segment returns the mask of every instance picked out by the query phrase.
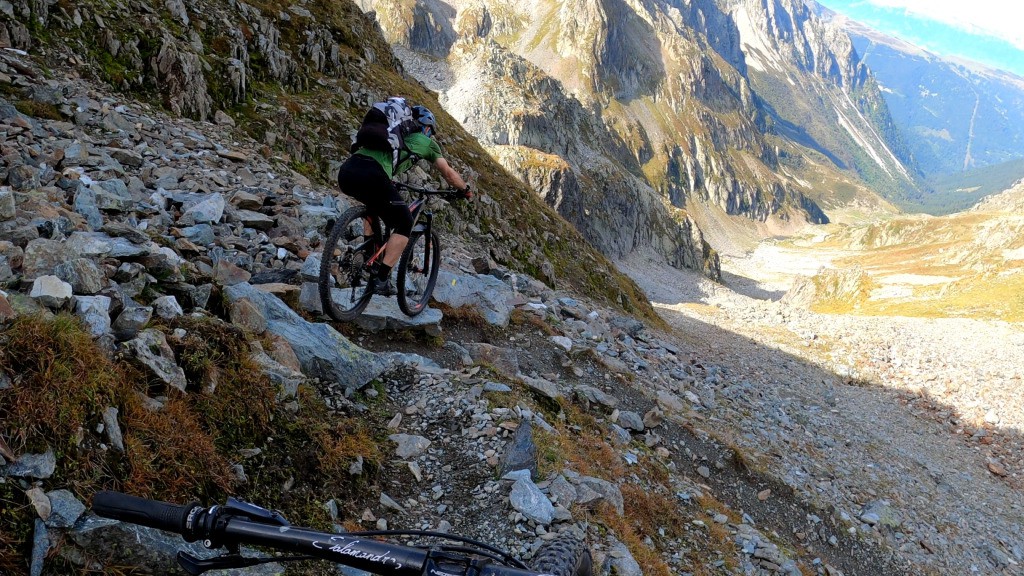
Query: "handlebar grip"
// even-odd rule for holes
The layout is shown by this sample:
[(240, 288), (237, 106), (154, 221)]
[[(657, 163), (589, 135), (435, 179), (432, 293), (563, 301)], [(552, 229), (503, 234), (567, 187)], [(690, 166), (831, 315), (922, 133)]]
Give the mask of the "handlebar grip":
[(194, 510), (199, 507), (197, 503), (186, 505), (179, 505), (137, 497), (113, 491), (100, 491), (93, 498), (92, 510), (100, 516), (176, 533), (188, 536), (195, 528), (188, 526), (188, 521)]

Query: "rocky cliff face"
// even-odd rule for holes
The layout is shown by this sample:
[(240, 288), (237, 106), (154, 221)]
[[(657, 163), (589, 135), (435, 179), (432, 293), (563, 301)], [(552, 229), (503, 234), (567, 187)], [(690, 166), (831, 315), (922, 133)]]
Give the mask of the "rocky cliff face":
[[(620, 195), (628, 201), (604, 204), (616, 212), (639, 196), (637, 186), (653, 191), (665, 208), (644, 200), (636, 212), (654, 214), (655, 229), (666, 216), (682, 223), (678, 236), (685, 237), (693, 226), (682, 211), (712, 206), (728, 214), (755, 219), (828, 221), (811, 184), (790, 163), (783, 168), (778, 154), (828, 158), (824, 171), (856, 170), (905, 183), (911, 179), (882, 126), (888, 114), (865, 67), (859, 64), (849, 38), (817, 21), (801, 2), (633, 2), (622, 0), (511, 3), (496, 1), (457, 2), (364, 0), (359, 5), (373, 11), (388, 40), (407, 49), (402, 57), (413, 73), (442, 94), (442, 102), (476, 135), (491, 145), (527, 147), (544, 156), (558, 156), (580, 186), (578, 204), (591, 204), (594, 196)], [(613, 256), (650, 245), (608, 214), (582, 219), (569, 212), (564, 178), (536, 177), (539, 168), (513, 165), (531, 154), (502, 154), (502, 161), (517, 174), (533, 174), (533, 181), (562, 188), (537, 190), (580, 228), (607, 229), (584, 233)], [(444, 14), (453, 10), (451, 24), (435, 23), (434, 30), (454, 33), (448, 52), (439, 54), (416, 13)], [(783, 105), (789, 96), (774, 90), (788, 81), (802, 86), (794, 106), (809, 118), (823, 116), (807, 129)], [(661, 253), (695, 252), (697, 247), (664, 248), (674, 241), (671, 234), (651, 239)], [(609, 180), (608, 173), (631, 176)]]
[(738, 32), (745, 61), (746, 74), (770, 121), (769, 130), (827, 157), (837, 166), (853, 171), (876, 189), (893, 196), (901, 196), (916, 188), (917, 169), (901, 134), (895, 125), (875, 80), (858, 55), (851, 40), (841, 28), (819, 19), (803, 0), (744, 0), (725, 4), (725, 8)]

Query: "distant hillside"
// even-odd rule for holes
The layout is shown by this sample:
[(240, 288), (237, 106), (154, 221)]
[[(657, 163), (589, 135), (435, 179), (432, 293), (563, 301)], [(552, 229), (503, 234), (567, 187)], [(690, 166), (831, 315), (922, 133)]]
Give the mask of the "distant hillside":
[(928, 184), (930, 193), (921, 197), (916, 206), (923, 212), (935, 215), (950, 214), (968, 209), (984, 198), (1004, 191), (1011, 187), (1024, 176), (1024, 159), (1012, 161), (958, 173), (931, 178)]
[(1020, 180), (1011, 188), (1001, 193), (986, 198), (973, 208), (974, 211), (985, 212), (1006, 212), (1020, 214), (1024, 214), (1024, 180)]

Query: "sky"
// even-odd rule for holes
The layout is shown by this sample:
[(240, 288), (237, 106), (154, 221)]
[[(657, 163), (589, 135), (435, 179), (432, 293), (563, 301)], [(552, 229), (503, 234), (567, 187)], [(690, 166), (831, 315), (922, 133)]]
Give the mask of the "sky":
[(1020, 0), (817, 0), (820, 4), (880, 31), (895, 36), (940, 55), (968, 58), (1024, 77), (1024, 3)]

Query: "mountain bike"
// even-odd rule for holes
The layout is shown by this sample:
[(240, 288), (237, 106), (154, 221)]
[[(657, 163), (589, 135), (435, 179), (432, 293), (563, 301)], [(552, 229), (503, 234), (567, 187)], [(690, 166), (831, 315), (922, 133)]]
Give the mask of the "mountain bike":
[[(360, 315), (368, 304), (373, 294), (370, 283), (376, 267), (384, 256), (384, 248), (392, 232), (376, 215), (369, 215), (366, 206), (358, 205), (345, 211), (335, 223), (323, 249), (318, 283), (322, 309), (332, 318), (339, 321), (351, 321)], [(426, 308), (434, 288), (440, 263), (440, 245), (438, 236), (432, 229), (432, 213), (427, 210), (429, 199), (435, 196), (455, 197), (459, 192), (452, 190), (435, 190), (420, 188), (401, 183), (395, 183), (397, 188), (415, 193), (418, 197), (408, 206), (414, 221), (408, 244), (402, 254), (397, 267), (397, 301), (402, 312), (409, 316), (416, 316)]]
[[(589, 550), (582, 541), (566, 534), (544, 544), (535, 556), (529, 567), (501, 550), (470, 539), (448, 534), (412, 530), (327, 533), (299, 527), (292, 527), (280, 513), (229, 497), (226, 504), (204, 508), (197, 502), (181, 505), (141, 498), (117, 492), (101, 491), (94, 496), (92, 510), (100, 516), (179, 534), (187, 543), (201, 540), (208, 549), (225, 548), (225, 554), (209, 559), (201, 559), (182, 551), (177, 554), (177, 562), (188, 574), (197, 575), (210, 570), (237, 569), (268, 563), (320, 559), (386, 576), (592, 576), (592, 562)], [(444, 539), (458, 544), (423, 546), (402, 545), (375, 539), (382, 536), (408, 536)], [(243, 557), (239, 551), (242, 544), (272, 548), (295, 556)]]

